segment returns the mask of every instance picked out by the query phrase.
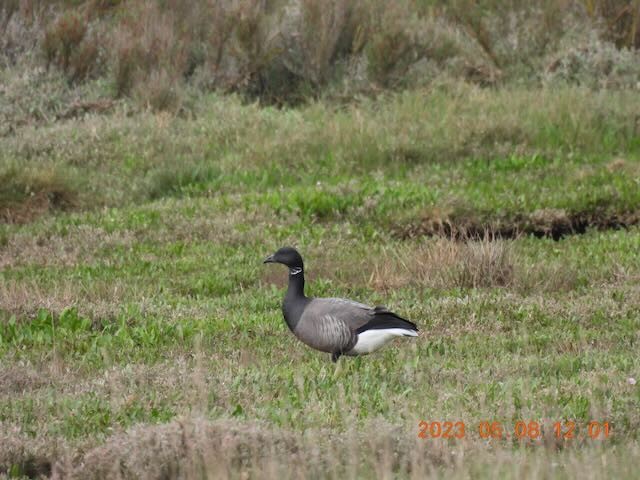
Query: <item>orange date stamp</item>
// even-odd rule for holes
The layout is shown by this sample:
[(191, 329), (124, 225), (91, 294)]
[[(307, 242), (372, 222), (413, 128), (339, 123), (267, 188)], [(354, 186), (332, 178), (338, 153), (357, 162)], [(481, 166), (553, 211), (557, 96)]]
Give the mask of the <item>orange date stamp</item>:
[(536, 421), (522, 421), (510, 424), (494, 421), (481, 421), (476, 424), (467, 426), (463, 421), (420, 421), (418, 425), (418, 437), (422, 439), (463, 439), (473, 435), (483, 439), (501, 439), (536, 440), (550, 434), (556, 438), (565, 440), (580, 439), (605, 440), (613, 434), (613, 428), (609, 422), (591, 421), (583, 425), (571, 420), (559, 421), (548, 424)]

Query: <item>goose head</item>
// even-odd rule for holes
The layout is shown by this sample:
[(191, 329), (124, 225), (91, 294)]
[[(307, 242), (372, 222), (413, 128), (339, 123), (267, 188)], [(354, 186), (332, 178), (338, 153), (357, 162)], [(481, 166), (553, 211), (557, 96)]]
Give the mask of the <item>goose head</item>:
[(302, 271), (303, 267), (303, 261), (301, 256), (295, 248), (289, 247), (282, 247), (273, 254), (266, 258), (263, 263), (280, 263), (286, 265), (292, 273)]

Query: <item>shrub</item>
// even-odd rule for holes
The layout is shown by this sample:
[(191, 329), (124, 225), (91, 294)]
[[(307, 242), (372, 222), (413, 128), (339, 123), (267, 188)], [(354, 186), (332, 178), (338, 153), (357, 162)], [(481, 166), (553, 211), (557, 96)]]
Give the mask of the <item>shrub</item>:
[(331, 65), (336, 56), (346, 23), (348, 8), (346, 2), (339, 0), (333, 0), (326, 2), (320, 2), (316, 0), (301, 0), (295, 16), (297, 25), (291, 32), (287, 32), (287, 66), (296, 74), (315, 86), (323, 85), (330, 74)]
[(443, 11), (443, 16), (463, 30), (465, 34), (478, 48), (478, 53), (505, 79), (523, 79), (535, 78), (543, 66), (544, 58), (555, 49), (568, 32), (587, 32), (593, 27), (574, 2), (568, 1), (561, 2), (546, 0), (535, 2), (516, 1), (507, 3), (497, 1), (479, 2), (472, 0), (461, 0), (446, 7)]
[(228, 0), (208, 0), (204, 17), (207, 21), (205, 28), (204, 39), (208, 54), (206, 59), (212, 72), (215, 76), (220, 75), (224, 55), (234, 31), (235, 21), (233, 4)]
[(616, 48), (614, 44), (593, 37), (590, 41), (580, 46), (571, 46), (560, 53), (548, 66), (543, 79), (549, 83), (561, 81), (565, 83), (570, 83), (583, 85), (593, 88), (638, 88), (640, 76), (640, 52), (633, 50)]
[[(116, 96), (121, 96), (136, 92), (140, 98), (162, 107), (176, 104), (171, 98), (176, 92), (175, 87), (181, 80), (186, 70), (188, 38), (187, 33), (178, 31), (176, 27), (176, 16), (170, 11), (162, 12), (155, 2), (143, 2), (134, 4), (115, 32), (114, 45), (111, 62)], [(140, 96), (147, 87), (150, 91)]]
[(69, 70), (72, 57), (84, 39), (87, 31), (87, 26), (83, 17), (78, 13), (72, 10), (64, 13), (50, 26), (45, 31), (42, 47), (48, 63), (55, 63), (65, 71)]
[(22, 9), (18, 0), (8, 0), (4, 2), (0, 8), (0, 60), (12, 65), (21, 57), (28, 52), (32, 51), (37, 44), (41, 29), (41, 24), (42, 16), (32, 10), (26, 1)]
[(619, 48), (640, 48), (640, 4), (637, 2), (629, 1), (621, 2), (618, 0), (581, 0), (585, 8), (590, 17), (596, 20), (602, 19), (606, 25), (606, 27), (602, 35), (603, 39), (613, 42)]
[(406, 3), (398, 2), (385, 4), (377, 3), (370, 12), (370, 18), (368, 22), (368, 31), (365, 50), (370, 75), (381, 84), (389, 85), (393, 71), (402, 64), (407, 65), (414, 58), (415, 42), (412, 31), (407, 27), (411, 20), (411, 13)]
[(450, 72), (465, 76), (481, 74), (481, 80), (495, 75), (479, 53), (477, 48), (464, 35), (462, 31), (440, 14), (421, 15), (416, 8), (411, 8), (412, 2), (379, 4), (371, 9), (364, 49), (367, 60), (369, 74), (373, 80), (386, 87), (419, 83), (441, 72)]
[(276, 62), (282, 51), (281, 33), (278, 27), (270, 16), (265, 3), (259, 0), (248, 0), (239, 5), (235, 13), (236, 23), (234, 30), (232, 52), (238, 63), (237, 73), (233, 85), (233, 89), (245, 91), (251, 95), (261, 97), (276, 96), (280, 94), (283, 86), (289, 86), (288, 78), (281, 65)]
[(144, 106), (156, 111), (175, 111), (179, 108), (181, 99), (181, 88), (176, 78), (164, 68), (152, 70), (144, 82), (140, 82), (136, 84), (133, 90), (133, 96)]
[[(437, 77), (455, 77), (483, 85), (495, 84), (498, 80), (535, 82), (552, 77), (594, 86), (628, 86), (634, 73), (634, 57), (602, 45), (634, 47), (640, 46), (640, 10), (636, 3), (599, 0), (486, 1), (402, 0), (391, 2), (380, 0), (292, 0), (285, 2), (267, 2), (263, 0), (163, 0), (88, 0), (76, 2), (23, 1), (9, 0), (0, 11), (0, 48), (12, 58), (16, 42), (28, 43), (14, 19), (61, 11), (47, 26), (41, 44), (47, 63), (58, 66), (74, 82), (98, 74), (107, 55), (116, 96), (133, 95), (146, 104), (175, 109), (186, 82), (198, 89), (233, 90), (270, 103), (295, 103), (324, 92), (350, 98), (362, 91), (371, 93), (383, 88), (402, 88), (430, 84)], [(596, 80), (588, 82), (581, 78), (594, 72)], [(144, 91), (148, 82), (156, 93)], [(602, 44), (591, 45), (590, 35)], [(555, 68), (545, 70), (551, 60)]]
[(102, 56), (99, 47), (99, 37), (96, 31), (92, 31), (86, 17), (77, 10), (69, 10), (60, 15), (46, 28), (41, 47), (48, 65), (54, 64), (62, 70), (72, 82), (86, 79), (98, 70)]
[(114, 52), (112, 72), (116, 96), (122, 96), (130, 91), (134, 83), (134, 77), (139, 61), (140, 53), (131, 35), (127, 32), (120, 31), (115, 39)]

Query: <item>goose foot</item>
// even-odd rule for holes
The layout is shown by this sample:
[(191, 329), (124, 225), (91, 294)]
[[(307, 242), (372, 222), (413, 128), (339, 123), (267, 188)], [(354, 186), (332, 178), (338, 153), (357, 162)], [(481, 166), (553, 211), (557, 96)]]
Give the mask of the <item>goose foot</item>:
[(331, 358), (332, 362), (336, 363), (341, 355), (341, 353), (337, 352), (333, 352), (331, 356)]

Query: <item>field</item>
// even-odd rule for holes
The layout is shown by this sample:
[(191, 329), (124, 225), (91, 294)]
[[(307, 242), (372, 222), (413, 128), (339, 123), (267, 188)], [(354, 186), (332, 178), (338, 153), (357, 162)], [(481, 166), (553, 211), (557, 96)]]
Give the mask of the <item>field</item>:
[[(448, 73), (425, 84), (353, 95), (347, 100), (314, 95), (295, 106), (275, 104), (239, 91), (194, 91), (191, 84), (180, 86), (180, 107), (142, 106), (137, 95), (109, 96), (111, 85), (103, 75), (70, 84), (63, 69), (42, 70), (37, 59), (25, 57), (0, 69), (0, 155), (0, 478), (556, 478), (636, 478), (640, 454), (640, 219), (640, 129), (637, 88), (601, 88), (569, 82), (546, 84), (511, 81), (488, 87)], [(264, 257), (283, 245), (294, 245), (304, 254), (309, 296), (341, 296), (388, 307), (419, 324), (420, 338), (398, 342), (366, 358), (341, 358), (338, 363), (298, 342), (286, 328), (280, 308), (286, 285), (285, 267), (261, 264)], [(452, 422), (458, 437), (442, 438), (434, 426), (420, 439), (421, 422)]]

